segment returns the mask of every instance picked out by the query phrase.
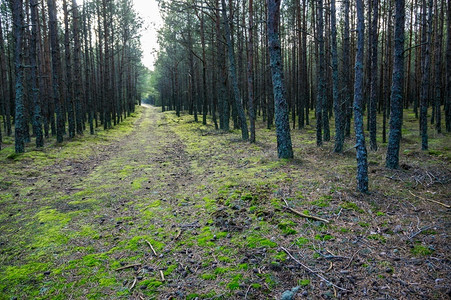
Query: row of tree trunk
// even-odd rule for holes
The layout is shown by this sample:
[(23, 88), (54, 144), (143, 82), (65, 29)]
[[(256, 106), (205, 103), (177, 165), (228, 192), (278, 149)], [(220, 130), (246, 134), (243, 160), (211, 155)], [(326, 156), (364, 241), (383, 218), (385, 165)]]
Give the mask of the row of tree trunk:
[(133, 9), (131, 0), (85, 0), (81, 6), (74, 0), (65, 0), (61, 2), (53, 0), (11, 0), (5, 5), (1, 5), (0, 24), (0, 111), (3, 121), (3, 131), (9, 136), (14, 128), (16, 153), (25, 152), (25, 146), (34, 137), (38, 148), (43, 147), (45, 139), (55, 136), (58, 143), (82, 134), (88, 127), (91, 134), (95, 134), (95, 128), (102, 125), (106, 130), (121, 121), (134, 111), (135, 103), (140, 100), (139, 89), (139, 78), (143, 71), (138, 33), (141, 26), (136, 13)]
[[(164, 11), (165, 25), (160, 35), (161, 48), (156, 67), (157, 85), (163, 110), (189, 111), (197, 122), (197, 115), (202, 113), (204, 125), (210, 113), (217, 128), (228, 130), (231, 118), (234, 128), (241, 128), (243, 140), (249, 138), (245, 111), (250, 121), (250, 141), (255, 143), (255, 118), (260, 115), (268, 127), (276, 126), (279, 157), (292, 157), (290, 127), (300, 129), (311, 123), (310, 112), (314, 111), (316, 122), (316, 142), (318, 146), (331, 139), (329, 120), (335, 119), (334, 152), (342, 152), (345, 138), (350, 137), (353, 118), (357, 153), (359, 190), (366, 192), (368, 188), (365, 136), (368, 131), (370, 150), (378, 150), (377, 135), (382, 136), (383, 143), (387, 143), (388, 119), (390, 124), (386, 166), (397, 169), (399, 162), (399, 147), (401, 136), (403, 109), (412, 109), (419, 121), (423, 150), (428, 148), (428, 119), (434, 124), (437, 132), (441, 133), (443, 125), (442, 117), (444, 109), (446, 131), (451, 132), (451, 100), (450, 87), (451, 27), (450, 4), (443, 0), (343, 0), (337, 4), (335, 0), (294, 0), (290, 1), (264, 0), (257, 1), (215, 0), (186, 0), (178, 2), (159, 0)], [(378, 117), (382, 122), (382, 129), (378, 128)], [(216, 113), (221, 121), (216, 123)]]

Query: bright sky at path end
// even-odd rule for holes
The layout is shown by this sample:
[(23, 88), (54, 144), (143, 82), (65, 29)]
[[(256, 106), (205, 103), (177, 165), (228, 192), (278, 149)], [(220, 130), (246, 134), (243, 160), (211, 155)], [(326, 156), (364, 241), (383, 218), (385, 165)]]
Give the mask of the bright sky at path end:
[(141, 41), (143, 53), (143, 58), (142, 60), (144, 65), (151, 70), (153, 70), (156, 57), (156, 53), (158, 49), (158, 29), (162, 26), (163, 22), (160, 14), (158, 4), (156, 0), (133, 0), (135, 9), (142, 18), (144, 23), (143, 25), (143, 29), (141, 33)]

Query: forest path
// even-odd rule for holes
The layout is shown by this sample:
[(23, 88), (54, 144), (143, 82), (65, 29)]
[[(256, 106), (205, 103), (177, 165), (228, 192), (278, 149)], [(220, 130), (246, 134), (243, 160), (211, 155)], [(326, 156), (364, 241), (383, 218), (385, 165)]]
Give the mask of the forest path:
[[(296, 160), (277, 159), (274, 131), (260, 127), (258, 144), (241, 141), (239, 131), (227, 132), (215, 131), (213, 124), (203, 125), (186, 113), (178, 117), (172, 112), (161, 113), (157, 107), (139, 108), (139, 117), (129, 118), (113, 129), (106, 131), (99, 130), (96, 136), (84, 136), (57, 147), (50, 145), (42, 151), (30, 151), (16, 159), (6, 158), (0, 178), (0, 299), (54, 298), (95, 299), (206, 299), (270, 299), (279, 298), (284, 291), (301, 284), (303, 297), (332, 298), (336, 292), (338, 298), (442, 298), (449, 293), (449, 210), (416, 197), (428, 198), (449, 204), (451, 171), (447, 160), (418, 151), (404, 160), (406, 169), (393, 171), (385, 169), (379, 162), (382, 151), (371, 153), (372, 194), (366, 195), (354, 192), (355, 155), (349, 152), (341, 155), (332, 154), (333, 143), (316, 148), (314, 127), (292, 134)], [(301, 261), (347, 291), (336, 290), (289, 258), (282, 248), (288, 250)], [(299, 211), (327, 219), (329, 224), (301, 218), (284, 209), (284, 200)]]

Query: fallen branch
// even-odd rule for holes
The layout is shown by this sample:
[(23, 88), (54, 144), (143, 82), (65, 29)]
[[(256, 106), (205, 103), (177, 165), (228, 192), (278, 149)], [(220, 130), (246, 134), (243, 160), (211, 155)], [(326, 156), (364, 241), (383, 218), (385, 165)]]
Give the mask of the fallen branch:
[(287, 206), (284, 206), (284, 208), (301, 217), (315, 220), (327, 223), (329, 223), (329, 221), (325, 219), (320, 218), (315, 216), (307, 215), (300, 212)]
[(145, 241), (151, 249), (154, 255), (157, 256), (157, 254), (151, 243), (147, 240), (145, 240)]
[(179, 229), (175, 238), (173, 239), (175, 240), (179, 240), (177, 239), (181, 236), (182, 232), (182, 229)]
[(409, 190), (409, 193), (415, 197), (416, 197), (425, 201), (429, 201), (443, 206), (449, 209), (451, 208), (451, 206), (441, 202), (435, 200), (424, 198), (414, 194)]
[(338, 286), (331, 282), (321, 275), (298, 260), (285, 248), (283, 247), (281, 247), (282, 250), (287, 253), (287, 255), (291, 258), (297, 263), (311, 273), (332, 286), (339, 289), (343, 291), (350, 291), (346, 289)]
[(132, 290), (135, 286), (137, 281), (137, 277), (135, 277), (133, 282), (130, 288), (130, 291), (132, 291)]
[(163, 271), (160, 269), (159, 272), (163, 283), (164, 281), (165, 283), (165, 279)]
[(127, 269), (141, 266), (141, 263), (137, 263), (139, 264), (134, 264), (121, 267), (115, 270), (115, 271), (119, 271)]
[(360, 249), (356, 251), (352, 256), (350, 260), (344, 269), (347, 269), (351, 264), (353, 260), (356, 255), (361, 249)]

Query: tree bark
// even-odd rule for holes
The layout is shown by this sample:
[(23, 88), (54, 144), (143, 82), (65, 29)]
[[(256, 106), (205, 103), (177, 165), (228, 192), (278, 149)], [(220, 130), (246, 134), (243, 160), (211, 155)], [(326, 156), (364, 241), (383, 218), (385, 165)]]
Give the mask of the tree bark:
[(248, 47), (247, 49), (248, 53), (247, 58), (248, 56), (248, 65), (247, 69), (248, 77), (248, 109), (250, 124), (250, 143), (256, 143), (255, 130), (255, 119), (254, 96), (254, 78), (253, 80), (254, 74), (253, 70), (254, 68), (254, 58), (253, 54), (254, 50), (253, 43), (253, 37), (254, 39), (253, 30), (254, 25), (253, 22), (253, 0), (249, 0), (249, 14), (248, 19), (249, 17), (248, 40)]
[(357, 15), (358, 21), (357, 25), (358, 41), (355, 66), (354, 104), (354, 117), (356, 140), (357, 175), (358, 190), (363, 193), (368, 193), (368, 174), (367, 153), (363, 125), (363, 81), (364, 45), (365, 41), (364, 32), (364, 13), (363, 0), (356, 0), (357, 6)]
[(404, 66), (404, 42), (405, 4), (404, 0), (396, 0), (395, 5), (395, 32), (394, 34), (395, 38), (393, 71), (391, 93), (391, 100), (390, 129), (386, 160), (386, 168), (395, 169), (399, 168), (399, 152), (401, 135), (403, 104), (403, 100)]
[(246, 119), (243, 107), (241, 102), (236, 71), (235, 57), (233, 45), (231, 39), (231, 32), (227, 15), (225, 0), (221, 0), (222, 8), (222, 12), (224, 23), (225, 32), (226, 40), (228, 48), (229, 64), (229, 72), (232, 82), (232, 86), (235, 102), (236, 107), (241, 126), (242, 138), (244, 140), (248, 140), (249, 136)]
[(275, 109), (275, 118), (277, 139), (278, 157), (281, 158), (293, 158), (293, 154), (288, 113), (288, 105), (285, 96), (285, 91), (283, 79), (283, 75), (280, 43), (279, 36), (279, 26), (280, 8), (281, 0), (267, 0), (268, 10), (268, 21), (267, 25), (268, 29), (268, 44), (270, 56), (270, 64), (272, 76), (273, 89)]

